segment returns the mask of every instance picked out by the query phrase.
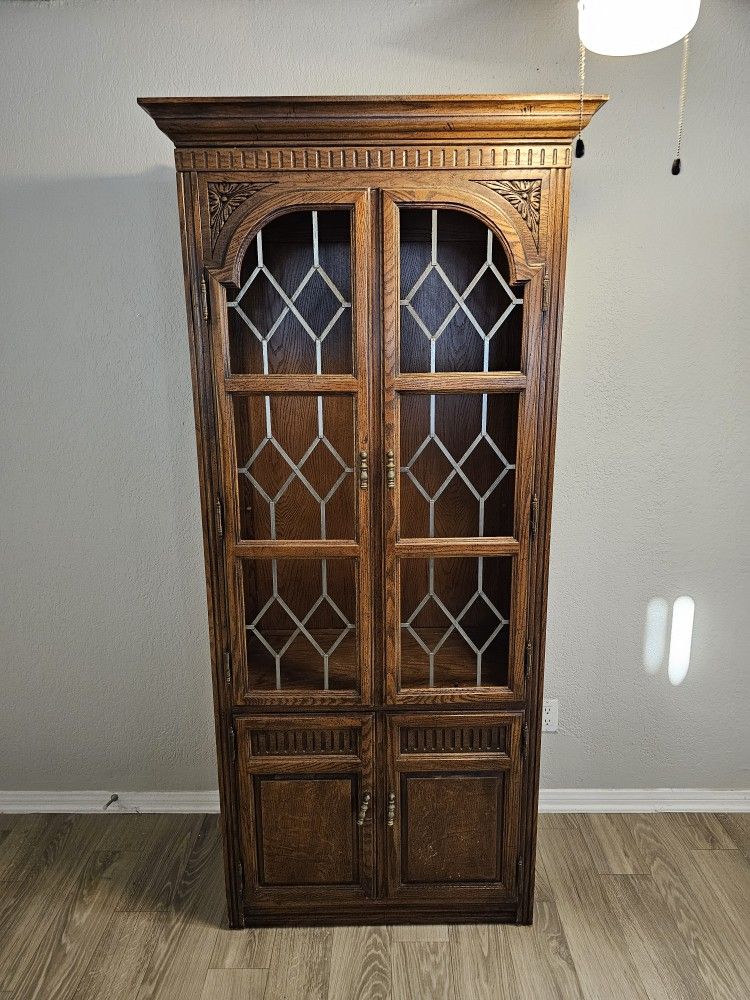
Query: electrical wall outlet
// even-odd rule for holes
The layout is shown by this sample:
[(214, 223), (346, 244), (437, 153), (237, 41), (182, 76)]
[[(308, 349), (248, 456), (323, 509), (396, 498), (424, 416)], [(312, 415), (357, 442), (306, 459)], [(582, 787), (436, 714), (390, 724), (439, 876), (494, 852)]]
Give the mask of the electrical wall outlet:
[(558, 699), (543, 699), (542, 718), (542, 732), (558, 732)]

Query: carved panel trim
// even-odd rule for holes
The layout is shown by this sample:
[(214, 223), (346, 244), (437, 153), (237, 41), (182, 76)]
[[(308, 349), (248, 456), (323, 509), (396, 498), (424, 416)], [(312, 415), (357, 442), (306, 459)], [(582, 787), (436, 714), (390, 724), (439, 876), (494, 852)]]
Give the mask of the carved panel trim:
[(543, 167), (569, 167), (571, 160), (570, 143), (507, 143), (498, 145), (398, 145), (299, 147), (195, 148), (179, 148), (175, 152), (177, 170), (215, 171), (224, 170), (278, 170), (295, 171), (440, 169), (461, 170)]
[(471, 726), (400, 726), (400, 750), (402, 754), (439, 753), (453, 754), (466, 753), (506, 753), (506, 727), (502, 725), (475, 725)]
[(261, 190), (269, 186), (272, 182), (233, 183), (229, 182), (208, 182), (207, 189), (210, 228), (211, 236), (211, 248), (215, 249), (221, 230), (233, 213), (251, 197)]
[(252, 730), (250, 734), (251, 755), (256, 756), (351, 755), (359, 755), (359, 729), (355, 727), (332, 728), (326, 729), (287, 728), (281, 729)]
[(530, 230), (536, 246), (539, 250), (539, 232), (541, 209), (541, 180), (537, 179), (523, 180), (481, 180), (477, 182), (497, 192), (518, 212)]

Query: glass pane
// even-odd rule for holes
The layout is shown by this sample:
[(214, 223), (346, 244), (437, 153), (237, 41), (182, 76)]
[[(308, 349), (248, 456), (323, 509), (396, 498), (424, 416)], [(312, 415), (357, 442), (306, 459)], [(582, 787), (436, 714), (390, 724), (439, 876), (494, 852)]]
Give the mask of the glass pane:
[(353, 373), (351, 284), (350, 211), (337, 209), (289, 213), (273, 220), (260, 231), (249, 246), (242, 264), (240, 286), (227, 288), (230, 366), (234, 374), (349, 374)]
[(486, 372), (520, 369), (522, 325), (522, 288), (511, 284), (507, 258), (499, 241), (485, 225), (469, 214), (460, 211), (401, 208), (400, 214), (400, 370), (405, 373)]
[(405, 559), (401, 561), (401, 635), (400, 688), (491, 686), (506, 686), (508, 677), (509, 623), (511, 608), (512, 559), (507, 557)]
[(294, 559), (242, 560), (246, 624), (248, 682), (251, 690), (354, 690), (357, 686), (357, 561), (353, 559)]
[(514, 394), (429, 395), (403, 394), (400, 398), (401, 471), (400, 486), (401, 537), (513, 536), (518, 397)]
[(241, 537), (245, 539), (353, 539), (355, 535), (355, 485), (353, 472), (355, 441), (355, 403), (351, 396), (293, 395), (233, 396), (238, 474)]

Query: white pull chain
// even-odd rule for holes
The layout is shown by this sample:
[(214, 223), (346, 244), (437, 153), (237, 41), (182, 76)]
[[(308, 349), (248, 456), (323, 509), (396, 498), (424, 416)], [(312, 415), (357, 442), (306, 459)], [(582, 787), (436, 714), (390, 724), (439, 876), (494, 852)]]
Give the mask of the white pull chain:
[(575, 154), (576, 158), (580, 158), (584, 156), (585, 146), (581, 136), (583, 125), (583, 114), (585, 79), (585, 64), (586, 50), (583, 42), (579, 42), (579, 69), (580, 91), (579, 118), (579, 130), (578, 137), (575, 148)]
[(686, 97), (689, 48), (689, 40), (690, 36), (688, 33), (683, 40), (683, 53), (681, 75), (679, 105), (678, 125), (676, 149), (676, 155), (672, 165), (671, 172), (674, 175), (678, 175), (681, 170), (681, 147), (683, 134)]

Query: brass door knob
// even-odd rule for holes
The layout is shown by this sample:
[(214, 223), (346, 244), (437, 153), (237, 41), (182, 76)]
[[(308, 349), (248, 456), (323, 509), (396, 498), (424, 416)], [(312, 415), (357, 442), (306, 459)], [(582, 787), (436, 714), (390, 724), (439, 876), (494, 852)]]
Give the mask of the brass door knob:
[(370, 793), (365, 793), (362, 800), (357, 820), (357, 825), (361, 827), (364, 825), (366, 814), (370, 805), (371, 797)]
[(387, 823), (388, 827), (393, 827), (395, 822), (396, 802), (396, 796), (394, 792), (390, 792), (388, 800)]

